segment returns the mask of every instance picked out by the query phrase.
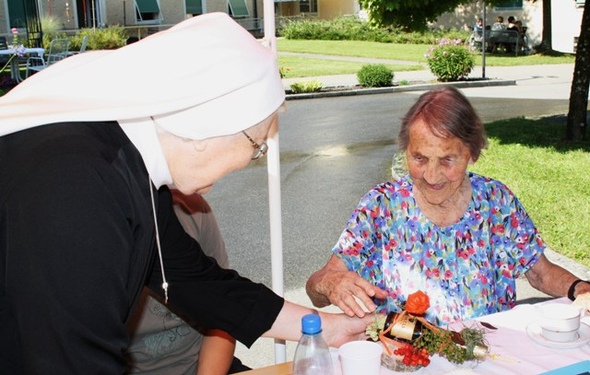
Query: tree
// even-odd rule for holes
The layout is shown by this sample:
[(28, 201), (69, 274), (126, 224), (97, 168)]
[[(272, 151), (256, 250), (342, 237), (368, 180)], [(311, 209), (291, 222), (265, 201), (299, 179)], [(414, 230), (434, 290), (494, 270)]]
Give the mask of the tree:
[[(411, 31), (420, 31), (426, 29), (428, 22), (434, 22), (438, 17), (447, 12), (451, 12), (460, 5), (465, 5), (473, 3), (473, 0), (359, 0), (361, 7), (368, 11), (371, 23), (379, 27), (386, 26), (392, 26), (401, 27), (406, 30)], [(489, 7), (506, 1), (507, 0), (480, 0), (485, 2)], [(551, 2), (548, 0), (544, 2)]]
[(359, 0), (361, 6), (369, 12), (370, 18), (372, 23), (378, 26), (389, 26), (387, 25), (399, 26), (407, 30), (422, 30), (426, 28), (428, 22), (433, 22), (441, 15), (446, 12), (453, 11), (458, 5), (471, 3), (471, 0)]
[(540, 45), (541, 49), (546, 50), (552, 50), (552, 28), (551, 5), (551, 0), (544, 0), (542, 4), (543, 25), (542, 36), (542, 40)]
[(570, 93), (569, 106), (569, 110), (567, 118), (566, 135), (566, 140), (572, 140), (579, 141), (584, 139), (587, 125), (587, 113), (588, 99), (590, 80), (590, 16), (589, 6), (585, 6), (582, 18), (581, 29), (577, 45), (573, 79)]

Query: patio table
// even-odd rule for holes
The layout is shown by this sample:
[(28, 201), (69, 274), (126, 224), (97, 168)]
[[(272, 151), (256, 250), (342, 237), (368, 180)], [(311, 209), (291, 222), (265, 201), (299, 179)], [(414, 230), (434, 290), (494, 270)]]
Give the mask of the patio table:
[[(11, 78), (15, 80), (18, 83), (24, 80), (20, 74), (19, 67), (19, 59), (16, 55), (10, 62), (11, 72)], [(24, 55), (35, 55), (39, 57), (43, 57), (45, 50), (44, 48), (24, 48)], [(0, 55), (10, 56), (15, 55), (14, 49), (8, 48), (10, 49), (4, 49), (0, 50)]]
[[(560, 303), (567, 304), (572, 303), (566, 298), (559, 298), (533, 305), (526, 304), (518, 306), (511, 310), (481, 317), (473, 321), (469, 321), (452, 326), (455, 330), (459, 330), (462, 325), (469, 327), (480, 321), (492, 324), (497, 330), (486, 329), (486, 339), (489, 345), (490, 354), (486, 360), (480, 363), (468, 362), (461, 365), (456, 365), (437, 355), (431, 357), (431, 364), (412, 373), (416, 375), (466, 374), (505, 375), (542, 374), (548, 371), (555, 370), (555, 374), (577, 374), (590, 373), (590, 320), (588, 316), (582, 319), (582, 326), (579, 339), (570, 343), (555, 343), (546, 341), (534, 330), (539, 314), (538, 306), (549, 303)], [(244, 375), (292, 375), (292, 362), (288, 362), (240, 373)], [(334, 367), (334, 375), (342, 375), (337, 350), (332, 350), (332, 356)], [(398, 373), (381, 366), (381, 375), (392, 375)], [(557, 370), (572, 365), (577, 366), (574, 372), (566, 370)]]

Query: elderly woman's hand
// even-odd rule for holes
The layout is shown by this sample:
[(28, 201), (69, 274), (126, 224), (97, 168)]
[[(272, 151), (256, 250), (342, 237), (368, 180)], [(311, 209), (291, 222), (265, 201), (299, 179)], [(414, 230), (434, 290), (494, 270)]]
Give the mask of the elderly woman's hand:
[(354, 272), (349, 271), (342, 261), (332, 254), (331, 259), (323, 268), (312, 275), (309, 279), (306, 286), (307, 293), (315, 307), (323, 307), (333, 304), (340, 308), (346, 315), (351, 316), (365, 317), (366, 312), (359, 303), (359, 300), (369, 312), (375, 311), (376, 307), (372, 299), (374, 297), (381, 299), (386, 298), (387, 294), (385, 291), (373, 285)]

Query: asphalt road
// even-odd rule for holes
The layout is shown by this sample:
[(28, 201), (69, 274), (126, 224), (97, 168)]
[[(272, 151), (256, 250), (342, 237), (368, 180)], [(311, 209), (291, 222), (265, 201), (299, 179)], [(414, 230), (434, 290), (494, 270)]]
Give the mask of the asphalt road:
[[(402, 117), (420, 93), (413, 92), (289, 101), (285, 112), (280, 115), (280, 135), (284, 273), (285, 291), (302, 287), (310, 274), (324, 265), (346, 222), (362, 195), (374, 185), (389, 177), (392, 158), (397, 149), (395, 141)], [(218, 219), (228, 250), (231, 266), (252, 280), (271, 285), (268, 203), (267, 161), (263, 159), (222, 179), (207, 196)], [(534, 117), (567, 112), (568, 101), (564, 99), (528, 99), (480, 97), (476, 88), (463, 90), (470, 98), (484, 122), (521, 116)], [(515, 90), (513, 86), (493, 90)]]

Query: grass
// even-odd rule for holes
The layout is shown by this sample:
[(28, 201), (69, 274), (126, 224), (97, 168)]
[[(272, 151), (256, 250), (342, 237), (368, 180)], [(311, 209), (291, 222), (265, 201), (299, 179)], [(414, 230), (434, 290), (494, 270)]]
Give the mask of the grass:
[[(348, 74), (355, 74), (367, 63), (349, 61), (335, 60), (308, 58), (296, 56), (282, 55), (279, 53), (278, 61), (280, 66), (284, 68), (288, 68), (284, 74), (285, 78), (305, 77), (331, 75)], [(394, 72), (416, 70), (420, 70), (424, 68), (422, 65), (408, 65), (384, 64), (391, 68)]]
[[(305, 40), (291, 40), (282, 38), (278, 40), (279, 61), (285, 61), (284, 66), (295, 65), (292, 69), (293, 73), (290, 77), (327, 75), (352, 73), (339, 73), (349, 68), (353, 69), (355, 74), (363, 63), (352, 63), (360, 65), (348, 65), (336, 60), (324, 60), (320, 62), (316, 59), (301, 57), (291, 63), (292, 56), (279, 55), (283, 52), (289, 52), (372, 58), (394, 60), (413, 61), (419, 64), (426, 64), (425, 54), (431, 46), (420, 44), (399, 44), (357, 41)], [(552, 55), (539, 54), (527, 56), (515, 56), (503, 54), (486, 54), (486, 66), (510, 66), (556, 64), (574, 63), (575, 55), (557, 53)], [(398, 65), (393, 71), (416, 70), (418, 66), (413, 66), (409, 68), (404, 65)], [(476, 54), (476, 65), (482, 65), (481, 54)]]
[(490, 144), (480, 160), (472, 166), (470, 170), (504, 182), (518, 196), (549, 247), (559, 253), (590, 267), (590, 256), (588, 250), (590, 246), (590, 180), (590, 143), (571, 143), (562, 141), (565, 131), (565, 118), (535, 120), (519, 118), (486, 124)]

